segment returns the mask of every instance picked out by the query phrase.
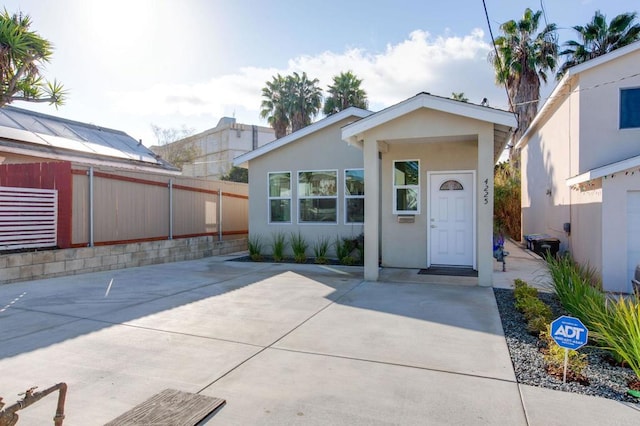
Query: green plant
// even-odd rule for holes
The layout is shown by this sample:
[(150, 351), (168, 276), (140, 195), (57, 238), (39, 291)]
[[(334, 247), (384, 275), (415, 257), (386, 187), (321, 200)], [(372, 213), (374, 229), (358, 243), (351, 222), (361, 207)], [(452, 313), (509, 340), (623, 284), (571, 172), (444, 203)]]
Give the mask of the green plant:
[(284, 260), (284, 252), (286, 248), (286, 238), (284, 233), (280, 232), (275, 232), (277, 233), (272, 234), (272, 255), (275, 262), (280, 262)]
[(507, 235), (516, 240), (520, 240), (521, 227), (520, 220), (521, 215), (520, 178), (520, 171), (507, 162), (502, 162), (495, 166), (494, 171), (494, 231), (501, 234)]
[(302, 263), (306, 262), (306, 250), (308, 249), (309, 245), (304, 238), (300, 232), (296, 233), (292, 233), (290, 237), (290, 242), (292, 250), (294, 255), (294, 259), (296, 263)]
[[(540, 338), (546, 346), (544, 357), (547, 369), (549, 373), (559, 377), (563, 376), (564, 371), (565, 349), (557, 345), (550, 334), (550, 325), (547, 325), (546, 330), (540, 333)], [(582, 373), (587, 364), (587, 356), (574, 350), (569, 350), (567, 355), (567, 381), (587, 381)]]
[(337, 235), (336, 240), (334, 246), (336, 253), (336, 257), (340, 260), (345, 257), (350, 255), (352, 248), (348, 245), (347, 241), (349, 240), (343, 238)]
[(527, 322), (527, 329), (531, 334), (538, 335), (546, 330), (550, 323), (549, 319), (544, 316), (538, 316), (531, 319)]
[(254, 261), (262, 261), (262, 253), (263, 245), (262, 236), (258, 234), (259, 235), (253, 235), (249, 236), (248, 242), (248, 246), (250, 258)]
[(515, 298), (517, 303), (523, 300), (531, 297), (536, 298), (538, 293), (537, 289), (528, 285), (525, 281), (519, 280), (515, 280), (514, 298)]
[(350, 266), (354, 264), (355, 263), (355, 259), (351, 256), (345, 256), (340, 259), (340, 263), (346, 266)]
[(323, 236), (318, 238), (318, 239), (313, 245), (313, 250), (315, 259), (315, 263), (320, 264), (327, 264), (327, 255), (330, 245), (329, 237)]
[(547, 321), (547, 323), (551, 323), (552, 312), (549, 306), (548, 306), (538, 298), (528, 298), (522, 310), (523, 314), (528, 321), (530, 321), (536, 318), (541, 317)]

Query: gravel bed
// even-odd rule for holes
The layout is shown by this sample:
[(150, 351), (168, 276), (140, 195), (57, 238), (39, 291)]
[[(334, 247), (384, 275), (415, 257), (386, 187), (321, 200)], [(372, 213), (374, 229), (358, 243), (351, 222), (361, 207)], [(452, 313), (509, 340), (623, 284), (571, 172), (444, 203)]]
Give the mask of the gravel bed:
[[(539, 350), (538, 339), (527, 331), (525, 318), (514, 306), (515, 300), (511, 289), (494, 288), (494, 292), (501, 318), (502, 324), (518, 383), (564, 391), (607, 398), (619, 401), (636, 404), (640, 409), (640, 401), (636, 398), (627, 394), (628, 387), (627, 383), (635, 377), (632, 369), (613, 365), (609, 361), (606, 352), (596, 347), (586, 346), (580, 349), (581, 353), (587, 354), (588, 360), (588, 365), (583, 373), (589, 379), (589, 385), (584, 385), (574, 382), (562, 383), (562, 379), (547, 374), (543, 360), (543, 356)], [(539, 292), (539, 298), (552, 308), (555, 317), (566, 314), (554, 293)]]

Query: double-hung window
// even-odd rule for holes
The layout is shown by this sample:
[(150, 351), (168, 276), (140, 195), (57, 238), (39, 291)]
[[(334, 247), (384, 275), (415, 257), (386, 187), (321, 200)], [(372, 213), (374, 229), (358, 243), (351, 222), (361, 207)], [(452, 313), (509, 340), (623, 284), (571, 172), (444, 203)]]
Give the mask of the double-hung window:
[(345, 169), (344, 189), (345, 199), (345, 223), (364, 223), (364, 169)]
[(273, 172), (268, 174), (269, 192), (269, 223), (291, 223), (291, 172)]
[(619, 125), (620, 129), (635, 128), (640, 128), (640, 88), (632, 88), (628, 89), (620, 89), (620, 121)]
[(319, 171), (298, 171), (299, 223), (337, 223), (337, 170), (321, 170)]
[(393, 214), (419, 214), (420, 196), (420, 183), (419, 160), (402, 160), (393, 162)]

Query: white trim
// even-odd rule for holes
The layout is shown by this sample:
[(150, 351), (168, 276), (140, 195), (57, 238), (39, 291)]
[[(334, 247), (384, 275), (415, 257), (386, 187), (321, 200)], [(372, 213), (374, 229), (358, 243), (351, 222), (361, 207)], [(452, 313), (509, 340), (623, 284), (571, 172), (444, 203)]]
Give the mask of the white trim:
[[(346, 175), (347, 171), (362, 171), (364, 176), (365, 168), (345, 168), (343, 171), (343, 184), (342, 186), (343, 190), (344, 212), (344, 225), (362, 225), (365, 221), (359, 222), (349, 222), (347, 216), (347, 199), (360, 199), (364, 200), (366, 197), (366, 189), (364, 195), (347, 195), (346, 186), (347, 179)], [(363, 219), (364, 217), (364, 210), (363, 211)], [(362, 208), (364, 209), (364, 204)]]
[(426, 258), (427, 268), (431, 266), (431, 195), (431, 183), (433, 175), (453, 174), (472, 174), (472, 186), (471, 190), (472, 198), (472, 220), (471, 224), (472, 228), (472, 269), (478, 271), (477, 256), (477, 231), (478, 227), (477, 220), (477, 179), (475, 170), (453, 170), (451, 171), (427, 171), (427, 201), (428, 205), (426, 210), (427, 237), (426, 245), (427, 259)]
[(595, 168), (576, 176), (569, 178), (565, 181), (567, 186), (572, 186), (609, 175), (635, 168), (640, 167), (640, 155), (638, 156), (632, 157), (618, 162), (609, 164), (601, 167)]
[(310, 134), (323, 129), (349, 117), (356, 117), (358, 120), (374, 113), (373, 112), (355, 107), (350, 107), (344, 110), (320, 120), (297, 131), (268, 143), (260, 147), (234, 158), (233, 165), (238, 166), (247, 162), (309, 135)]
[[(311, 170), (296, 170), (296, 192), (297, 214), (297, 225), (337, 225), (339, 222), (339, 203), (338, 201), (340, 192), (339, 169), (315, 169)], [(307, 173), (310, 172), (334, 172), (336, 181), (335, 196), (301, 196), (299, 189), (300, 180), (299, 179), (301, 173)], [(320, 200), (325, 199), (335, 199), (336, 203), (336, 220), (332, 222), (322, 221), (301, 221), (300, 215), (301, 213), (300, 204), (299, 204), (302, 199)]]
[[(392, 171), (391, 175), (392, 183), (392, 215), (421, 215), (421, 174), (420, 172), (421, 168), (419, 159), (397, 159), (392, 161)], [(418, 185), (396, 185), (395, 180), (395, 164), (401, 162), (414, 162), (414, 161), (418, 163)], [(417, 210), (397, 210), (397, 189), (411, 189), (416, 188), (417, 198)]]
[[(271, 171), (267, 172), (267, 210), (268, 218), (267, 225), (283, 225), (292, 224), (292, 215), (293, 193), (292, 171), (284, 171)], [(271, 197), (270, 192), (270, 174), (283, 174), (288, 173), (290, 177), (290, 197)], [(275, 222), (271, 220), (271, 200), (286, 200), (287, 198), (290, 202), (289, 222)]]

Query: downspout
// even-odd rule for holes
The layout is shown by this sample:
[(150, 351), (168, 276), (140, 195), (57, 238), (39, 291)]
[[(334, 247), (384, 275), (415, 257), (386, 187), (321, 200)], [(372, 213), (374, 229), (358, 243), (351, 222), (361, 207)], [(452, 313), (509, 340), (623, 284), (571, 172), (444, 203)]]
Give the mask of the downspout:
[(94, 171), (93, 167), (90, 167), (88, 172), (89, 180), (89, 242), (88, 247), (94, 247)]
[(168, 186), (169, 190), (169, 232), (168, 239), (171, 240), (173, 239), (173, 179), (170, 179), (169, 182)]
[(218, 241), (222, 241), (223, 235), (222, 216), (223, 212), (222, 203), (223, 196), (221, 187), (218, 190)]

